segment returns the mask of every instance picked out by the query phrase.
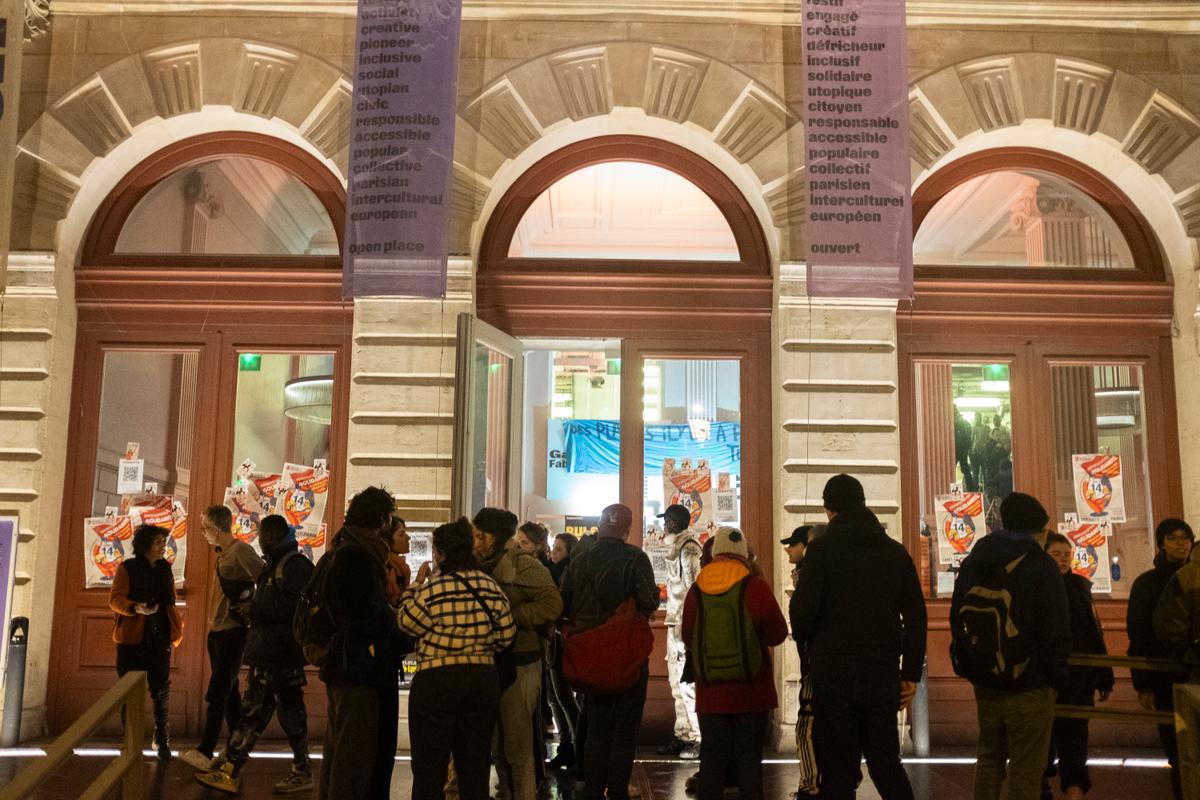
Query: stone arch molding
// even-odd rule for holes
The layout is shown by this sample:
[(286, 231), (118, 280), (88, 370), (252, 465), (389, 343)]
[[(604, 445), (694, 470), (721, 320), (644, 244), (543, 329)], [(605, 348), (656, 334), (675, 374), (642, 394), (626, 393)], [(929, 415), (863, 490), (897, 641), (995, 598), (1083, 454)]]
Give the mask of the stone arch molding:
[[(270, 123), (306, 145), (345, 177), (348, 150), (351, 83), (340, 69), (316, 57), (277, 46), (231, 38), (218, 38), (171, 45), (132, 55), (105, 67), (54, 102), (20, 139), (16, 161), (13, 249), (54, 249), (57, 224), (67, 217), (83, 183), (85, 173), (144, 130), (156, 124), (170, 126), (173, 119), (215, 107), (248, 117), (251, 128)], [(165, 144), (187, 133), (175, 130)]]
[[(505, 166), (523, 160), (539, 143), (570, 127), (588, 129), (587, 121), (605, 118), (613, 120), (606, 133), (645, 133), (648, 129), (667, 130), (680, 125), (690, 137), (699, 134), (722, 151), (725, 172), (732, 164), (744, 174), (731, 176), (738, 185), (753, 184), (765, 198), (768, 220), (783, 237), (779, 254), (784, 260), (803, 251), (799, 242), (789, 242), (789, 231), (801, 232), (805, 204), (802, 171), (802, 128), (799, 115), (768, 87), (729, 65), (698, 53), (658, 44), (622, 41), (581, 45), (526, 61), (485, 85), (482, 90), (460, 103), (452, 207), (462, 226), (457, 232), (458, 242), (470, 249), (470, 228), (503, 192)], [(636, 124), (636, 118), (651, 120), (654, 126)]]
[(1157, 182), (1168, 196), (1188, 237), (1200, 240), (1200, 122), (1193, 112), (1146, 81), (1099, 63), (1044, 53), (1024, 53), (982, 58), (953, 65), (918, 80), (909, 87), (912, 171), (914, 186), (981, 136), (998, 141), (1005, 131), (1037, 123), (1050, 126), (1055, 133), (1080, 135), (1121, 153)]

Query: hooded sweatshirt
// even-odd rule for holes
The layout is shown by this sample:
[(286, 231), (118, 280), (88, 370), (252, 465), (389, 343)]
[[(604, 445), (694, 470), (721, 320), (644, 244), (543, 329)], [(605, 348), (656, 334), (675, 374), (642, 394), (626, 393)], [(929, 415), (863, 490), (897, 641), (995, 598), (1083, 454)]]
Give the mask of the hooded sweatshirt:
[[(752, 680), (707, 684), (696, 676), (696, 710), (698, 714), (744, 714), (770, 711), (778, 705), (771, 658), (769, 648), (782, 643), (787, 637), (787, 625), (770, 585), (763, 578), (751, 577), (746, 587), (743, 601), (756, 631), (762, 652), (761, 667)], [(681, 638), (691, 650), (702, 594), (721, 595), (751, 574), (744, 562), (735, 556), (720, 555), (702, 569), (686, 597), (682, 613)], [(699, 657), (689, 651), (689, 657)]]
[(516, 629), (514, 660), (519, 665), (533, 663), (542, 657), (542, 638), (548, 638), (553, 623), (561, 615), (563, 608), (562, 598), (549, 572), (536, 557), (521, 550), (514, 537), (508, 540), (503, 549), (481, 565), (482, 570), (493, 578), (507, 597)]
[(794, 639), (811, 664), (814, 681), (855, 680), (878, 682), (919, 681), (926, 649), (927, 618), (924, 600), (914, 563), (902, 544), (890, 538), (875, 515), (865, 507), (839, 512), (828, 526), (826, 534), (809, 545), (789, 608)]
[(1067, 660), (1071, 652), (1072, 636), (1065, 584), (1055, 561), (1045, 553), (1031, 534), (997, 530), (980, 539), (962, 563), (955, 585), (950, 612), (951, 630), (957, 627), (960, 607), (969, 588), (979, 582), (983, 574), (1006, 565), (1023, 554), (1027, 557), (1010, 575), (1012, 591), (1012, 618), (1018, 630), (1024, 632), (1032, 653), (1029, 665), (1020, 677), (1008, 690), (1014, 692), (1030, 691), (1048, 686), (1060, 692), (1066, 687), (1068, 680)]

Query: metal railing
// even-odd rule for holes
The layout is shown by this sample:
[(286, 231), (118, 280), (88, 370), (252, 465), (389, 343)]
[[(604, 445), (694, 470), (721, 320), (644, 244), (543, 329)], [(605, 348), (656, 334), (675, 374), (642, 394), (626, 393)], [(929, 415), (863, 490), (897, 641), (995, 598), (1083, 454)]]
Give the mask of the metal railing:
[(1200, 800), (1200, 684), (1176, 684), (1174, 695), (1180, 778), (1184, 793), (1185, 800)]
[[(1170, 725), (1174, 724), (1174, 713), (1167, 711), (1148, 711), (1144, 709), (1115, 709), (1084, 705), (1055, 704), (1055, 717), (1082, 719), (1096, 719), (1124, 723)], [(1186, 672), (1187, 668), (1174, 659), (1150, 658), (1092, 654), (1072, 654), (1068, 662), (1070, 666), (1093, 667), (1111, 667), (1152, 671)]]
[(146, 672), (139, 671), (126, 674), (79, 718), (73, 725), (45, 749), (45, 756), (26, 766), (11, 783), (0, 789), (0, 800), (22, 800), (30, 796), (45, 782), (59, 772), (74, 754), (74, 749), (87, 739), (119, 709), (124, 711), (124, 740), (120, 756), (108, 766), (80, 796), (80, 800), (104, 800), (118, 783), (122, 783), (121, 800), (141, 800), (144, 796), (144, 779), (142, 765), (145, 730), (144, 718), (147, 693)]

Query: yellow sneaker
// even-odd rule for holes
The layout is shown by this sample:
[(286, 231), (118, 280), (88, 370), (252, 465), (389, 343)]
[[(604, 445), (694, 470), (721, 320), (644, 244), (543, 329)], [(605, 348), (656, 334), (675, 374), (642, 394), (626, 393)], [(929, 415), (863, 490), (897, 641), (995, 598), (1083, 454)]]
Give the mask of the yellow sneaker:
[(233, 764), (225, 763), (219, 769), (195, 775), (195, 779), (204, 786), (229, 794), (238, 794), (240, 790), (240, 777), (233, 775)]

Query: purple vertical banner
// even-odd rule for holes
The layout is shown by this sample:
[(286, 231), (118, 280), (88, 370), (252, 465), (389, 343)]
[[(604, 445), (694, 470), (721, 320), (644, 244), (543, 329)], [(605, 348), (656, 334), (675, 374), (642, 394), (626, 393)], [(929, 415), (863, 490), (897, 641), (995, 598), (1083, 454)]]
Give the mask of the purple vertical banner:
[(19, 529), (18, 518), (9, 516), (0, 517), (0, 627), (0, 636), (4, 636), (0, 646), (3, 650), (0, 654), (0, 664), (6, 663), (8, 636), (8, 627), (12, 611), (12, 598), (15, 579), (16, 563), (16, 553)]
[(808, 188), (808, 291), (811, 296), (906, 299), (912, 296), (912, 245), (905, 1), (901, 0), (803, 0), (805, 162)]
[(448, 247), (449, 197), (453, 161), (461, 0), (358, 0), (344, 261), (343, 294), (347, 297), (370, 295), (408, 295), (434, 298), (445, 297)]

